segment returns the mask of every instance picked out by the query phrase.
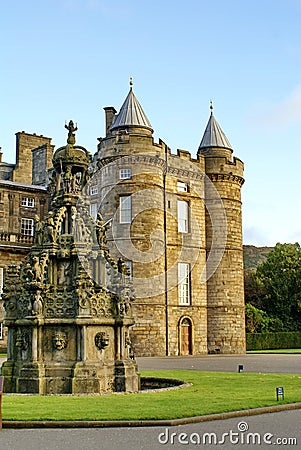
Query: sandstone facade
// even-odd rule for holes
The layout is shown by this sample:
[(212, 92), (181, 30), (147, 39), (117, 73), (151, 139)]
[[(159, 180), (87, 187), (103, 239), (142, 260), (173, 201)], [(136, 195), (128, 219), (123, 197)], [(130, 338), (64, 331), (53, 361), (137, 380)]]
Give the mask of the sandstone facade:
[[(98, 150), (92, 159), (90, 187), (91, 214), (96, 217), (97, 210), (101, 212), (108, 227), (107, 237), (110, 250), (116, 258), (120, 257), (129, 265), (136, 296), (133, 306), (134, 325), (131, 332), (132, 343), (135, 355), (152, 356), (218, 353), (245, 353), (243, 275), (242, 218), (241, 191), (244, 167), (242, 161), (234, 157), (232, 147), (217, 122), (212, 112), (195, 159), (186, 150), (178, 150), (175, 155), (162, 140), (154, 142), (152, 126), (131, 89), (118, 115), (113, 107), (105, 107), (105, 138), (99, 138)], [(49, 139), (39, 142), (37, 137), (22, 132), (17, 135), (22, 148), (36, 149), (19, 163), (17, 173), (9, 179), (19, 182), (35, 183), (37, 190), (42, 189), (44, 168), (49, 166), (49, 155), (53, 149)], [(7, 203), (5, 208), (11, 222), (15, 221)], [(7, 255), (0, 260), (2, 267), (6, 265), (5, 258), (13, 258), (7, 250)], [(29, 161), (34, 168), (34, 175), (28, 171)], [(5, 174), (9, 173), (10, 167), (5, 165)]]
[(16, 136), (16, 164), (10, 164), (0, 161), (0, 280), (1, 284), (0, 295), (0, 311), (1, 333), (0, 348), (6, 349), (6, 330), (2, 325), (4, 313), (1, 297), (3, 281), (5, 270), (10, 264), (20, 264), (29, 251), (33, 242), (33, 229), (36, 215), (43, 220), (48, 208), (48, 195), (46, 185), (46, 178), (47, 170), (52, 164), (51, 160), (54, 147), (51, 144), (51, 139), (43, 136), (31, 135), (20, 131)]
[[(242, 232), (241, 189), (243, 182), (243, 163), (237, 158), (233, 158), (231, 146), (212, 113), (195, 160), (187, 151), (179, 150), (175, 156), (163, 141), (154, 142), (150, 123), (131, 89), (117, 116), (114, 108), (106, 108), (106, 136), (99, 140), (98, 152), (94, 157), (94, 165), (97, 169), (91, 182), (92, 190), (91, 203), (101, 210), (105, 220), (113, 220), (108, 239), (113, 253), (123, 258), (131, 267), (136, 296), (133, 306), (136, 322), (132, 330), (132, 339), (135, 353), (139, 355), (152, 356), (217, 353), (243, 353), (245, 349)], [(130, 214), (130, 220), (122, 220), (123, 206), (124, 201), (128, 202), (126, 213)], [(179, 278), (179, 271), (184, 267), (188, 268), (187, 280)], [(188, 212), (181, 211), (184, 206)]]

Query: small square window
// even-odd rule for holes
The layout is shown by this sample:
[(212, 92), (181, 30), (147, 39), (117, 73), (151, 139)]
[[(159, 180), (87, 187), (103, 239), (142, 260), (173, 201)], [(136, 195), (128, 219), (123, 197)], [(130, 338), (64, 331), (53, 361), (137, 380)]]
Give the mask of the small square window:
[(22, 206), (28, 207), (32, 207), (33, 208), (35, 203), (34, 200), (34, 198), (28, 197), (23, 197), (22, 200)]
[(177, 190), (180, 192), (188, 192), (188, 184), (184, 182), (180, 181), (178, 181), (177, 184)]
[(132, 175), (132, 172), (130, 168), (123, 168), (125, 169), (120, 169), (120, 179), (122, 180), (127, 179), (131, 179)]
[(98, 186), (94, 185), (95, 186), (91, 186), (90, 191), (90, 195), (94, 195), (98, 194)]

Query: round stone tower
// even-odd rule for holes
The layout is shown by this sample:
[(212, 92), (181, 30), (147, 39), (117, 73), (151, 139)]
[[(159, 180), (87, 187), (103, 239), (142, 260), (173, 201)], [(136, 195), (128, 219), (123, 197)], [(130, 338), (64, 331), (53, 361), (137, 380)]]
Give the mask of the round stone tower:
[(203, 190), (204, 170), (204, 158), (201, 154), (198, 159), (192, 159), (188, 152), (179, 149), (174, 155), (163, 141), (154, 142), (152, 127), (131, 87), (118, 115), (113, 107), (105, 107), (106, 121), (106, 136), (99, 140), (98, 152), (93, 162), (98, 169), (91, 179), (91, 190), (98, 193), (90, 196), (92, 207), (100, 210), (105, 222), (110, 221), (111, 225), (108, 231), (108, 244), (113, 256), (122, 258), (130, 267), (135, 295), (133, 306), (134, 325), (131, 331), (131, 335), (134, 352), (139, 356), (205, 354), (207, 347), (206, 284), (200, 282), (200, 275), (206, 263), (204, 194)]
[[(213, 250), (220, 253), (221, 260), (214, 269), (207, 267), (211, 274), (207, 276), (207, 307), (208, 353), (245, 353), (245, 326), (243, 260), (242, 233), (242, 215), (241, 188), (244, 182), (243, 174), (244, 166), (242, 161), (232, 156), (233, 151), (230, 143), (213, 115), (213, 109), (211, 104), (211, 114), (197, 153), (205, 157), (205, 172), (209, 179), (205, 193), (207, 211), (206, 215), (206, 244), (208, 253), (213, 245), (214, 236), (218, 236), (217, 247)], [(216, 195), (212, 195), (212, 183), (220, 199), (221, 211), (212, 218), (208, 211), (218, 207)]]

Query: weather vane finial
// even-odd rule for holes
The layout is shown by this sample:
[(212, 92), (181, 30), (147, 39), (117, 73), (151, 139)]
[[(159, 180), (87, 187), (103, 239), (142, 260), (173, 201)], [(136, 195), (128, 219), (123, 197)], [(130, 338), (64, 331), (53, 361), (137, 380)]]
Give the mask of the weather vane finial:
[(134, 77), (130, 76), (130, 84), (129, 82), (131, 89), (133, 85), (133, 78)]
[(214, 107), (213, 106), (213, 102), (214, 101), (210, 100), (210, 109), (212, 114)]

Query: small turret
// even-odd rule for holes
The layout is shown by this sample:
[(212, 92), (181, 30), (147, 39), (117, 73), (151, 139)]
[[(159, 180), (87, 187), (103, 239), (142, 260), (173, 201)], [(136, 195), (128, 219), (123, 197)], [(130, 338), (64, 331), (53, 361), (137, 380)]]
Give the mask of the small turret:
[(219, 124), (215, 118), (213, 112), (213, 106), (211, 101), (210, 106), (211, 113), (204, 133), (204, 134), (198, 149), (198, 154), (202, 154), (206, 156), (226, 156), (231, 159), (233, 151), (230, 143), (225, 134), (222, 130)]
[(139, 129), (141, 134), (153, 134), (153, 128), (142, 107), (135, 95), (133, 91), (132, 84), (132, 80), (130, 83), (130, 90), (118, 114), (116, 115), (110, 128), (110, 131), (126, 130), (129, 132), (133, 131), (135, 132), (139, 132)]
[[(205, 188), (206, 205), (207, 209), (206, 218), (206, 246), (208, 252), (214, 245), (214, 236), (218, 236), (219, 241), (224, 242), (224, 250), (219, 264), (212, 276), (207, 280), (207, 312), (208, 334), (208, 353), (245, 353), (244, 299), (243, 278), (242, 220), (241, 201), (241, 187), (244, 182), (243, 173), (244, 166), (241, 160), (232, 156), (233, 152), (232, 146), (213, 115), (213, 108), (211, 103), (211, 114), (197, 153), (205, 156), (205, 172), (211, 182)], [(207, 211), (213, 210), (218, 202), (212, 196), (212, 184), (220, 200), (224, 214), (218, 214), (215, 221)]]

